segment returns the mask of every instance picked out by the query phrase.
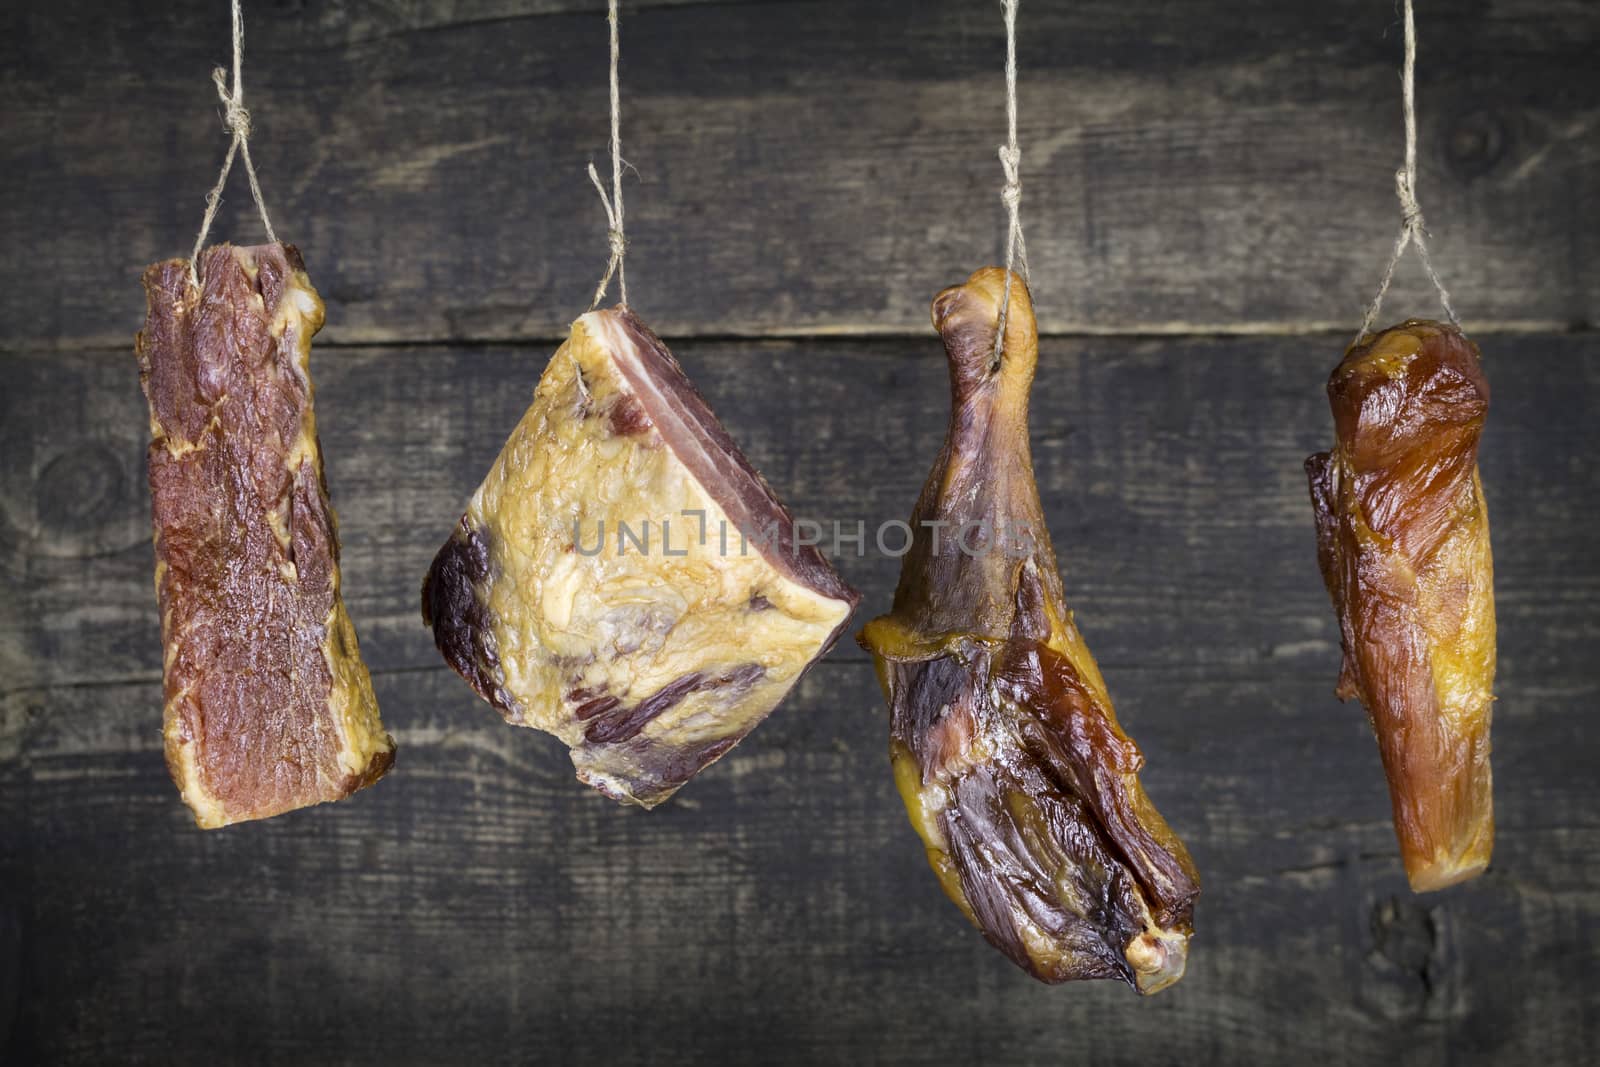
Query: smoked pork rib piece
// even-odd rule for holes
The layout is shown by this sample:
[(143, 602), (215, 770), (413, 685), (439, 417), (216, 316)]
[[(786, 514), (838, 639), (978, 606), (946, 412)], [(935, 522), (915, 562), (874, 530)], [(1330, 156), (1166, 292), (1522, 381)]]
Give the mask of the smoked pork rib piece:
[(579, 778), (612, 798), (652, 808), (735, 745), (780, 702), (805, 669), (832, 646), (858, 599), (815, 548), (797, 541), (792, 518), (727, 434), (661, 341), (626, 308), (585, 313), (546, 368), (530, 406), (435, 560), (423, 588), (422, 612), (445, 659), (512, 724), (543, 729), (567, 743)]
[(203, 253), (200, 288), (192, 285), (186, 260), (154, 264), (144, 274), (149, 316), (136, 344), (141, 383), (149, 403), (152, 439), (148, 454), (164, 650), (165, 748), (169, 770), (201, 827), (214, 828), (347, 796), (383, 776), (394, 760), (394, 742), (382, 729), (372, 686), (340, 593), (336, 523), (328, 499), (314, 417), (309, 365), (310, 343), (325, 314), (296, 249), (285, 244), (244, 248), (222, 245)]
[(937, 295), (932, 318), (945, 343), (952, 381), (952, 415), (946, 442), (912, 514), (913, 545), (905, 557), (892, 612), (869, 623), (858, 639), (873, 654), (891, 712), (891, 756), (898, 788), (945, 891), (994, 946), (1042, 981), (1117, 978), (1151, 994), (1179, 980), (1184, 970), (1199, 877), (1183, 845), (1148, 801), (1137, 778), (1144, 757), (1119, 727), (1101, 675), (1068, 611), (1033, 474), (1027, 427), (1028, 399), (1037, 359), (1037, 336), (1028, 287), (1013, 274), (1003, 357), (994, 361), (994, 344), (1006, 273), (991, 266)]
[(1328, 391), (1336, 428), (1336, 446), (1306, 460), (1317, 526), (1319, 563), (1340, 622), (1344, 658), (1337, 691), (1340, 698), (1360, 697), (1374, 726), (1390, 787), (1394, 821), (1410, 883), (1415, 891), (1436, 890), (1474, 876), (1487, 866), (1494, 839), (1489, 731), (1496, 656), (1492, 561), (1487, 511), (1477, 467), (1478, 445), (1490, 398), (1477, 347), (1453, 326), (1413, 319), (1353, 345), (1329, 380)]

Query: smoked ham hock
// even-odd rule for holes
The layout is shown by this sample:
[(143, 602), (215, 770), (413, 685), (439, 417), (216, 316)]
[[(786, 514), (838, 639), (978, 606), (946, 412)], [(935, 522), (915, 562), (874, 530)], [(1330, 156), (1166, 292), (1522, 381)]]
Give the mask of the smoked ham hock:
[(422, 613), (443, 656), (509, 723), (547, 730), (568, 745), (579, 779), (617, 800), (652, 808), (733, 747), (768, 714), (837, 638), (858, 599), (814, 547), (797, 538), (792, 517), (738, 449), (662, 342), (627, 308), (583, 314), (546, 368), (529, 407), (430, 568), (422, 593)]
[(1488, 865), (1494, 836), (1489, 732), (1496, 657), (1492, 562), (1487, 512), (1477, 466), (1478, 447), (1490, 397), (1476, 346), (1451, 325), (1413, 319), (1353, 344), (1329, 380), (1328, 391), (1336, 428), (1336, 446), (1306, 461), (1316, 519), (1319, 563), (1340, 623), (1344, 658), (1336, 692), (1341, 699), (1359, 697), (1371, 717), (1390, 787), (1394, 822), (1410, 884), (1416, 892), (1438, 889), (1475, 876)]
[(891, 713), (891, 757), (899, 791), (945, 892), (995, 946), (1041, 981), (1118, 978), (1145, 994), (1161, 990), (1183, 976), (1199, 877), (1185, 848), (1147, 799), (1137, 778), (1143, 755), (1118, 725), (1104, 682), (1068, 611), (1033, 474), (1027, 427), (1028, 399), (1037, 359), (1037, 336), (1028, 287), (1012, 274), (1003, 353), (995, 360), (995, 340), (1006, 272), (991, 266), (937, 295), (931, 313), (946, 348), (952, 383), (952, 414), (946, 442), (911, 516), (914, 541), (904, 560), (892, 612), (868, 623), (858, 639), (873, 655)]
[(345, 797), (383, 776), (394, 760), (394, 742), (382, 729), (372, 685), (341, 597), (337, 530), (324, 479), (309, 374), (310, 339), (322, 326), (324, 309), (295, 247), (277, 244), (254, 247), (215, 246), (203, 253), (197, 288), (183, 259), (154, 264), (144, 274), (149, 316), (136, 344), (141, 383), (149, 404), (152, 440), (148, 452), (164, 654), (164, 742), (168, 768), (200, 827), (213, 828)]

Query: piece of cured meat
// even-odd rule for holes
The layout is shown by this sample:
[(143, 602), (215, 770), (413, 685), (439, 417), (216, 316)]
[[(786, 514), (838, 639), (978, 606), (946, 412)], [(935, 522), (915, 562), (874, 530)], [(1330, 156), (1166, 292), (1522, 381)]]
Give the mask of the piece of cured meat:
[(394, 760), (394, 742), (382, 729), (372, 686), (340, 593), (339, 544), (322, 470), (309, 374), (310, 341), (323, 323), (324, 308), (293, 246), (221, 247), (203, 253), (199, 289), (191, 282), (187, 260), (153, 264), (144, 274), (149, 316), (135, 346), (153, 434), (148, 452), (164, 654), (165, 748), (169, 770), (201, 827), (214, 828), (347, 796), (383, 776)]
[(1477, 347), (1451, 325), (1413, 319), (1356, 343), (1349, 350), (1327, 384), (1337, 434), (1335, 447), (1306, 461), (1316, 519), (1319, 563), (1340, 623), (1344, 659), (1336, 693), (1343, 699), (1358, 697), (1370, 713), (1390, 787), (1394, 822), (1410, 883), (1417, 892), (1438, 889), (1480, 874), (1488, 863), (1494, 837), (1489, 733), (1497, 646), (1488, 515), (1477, 467), (1478, 446), (1490, 398)]
[(792, 518), (727, 434), (661, 341), (625, 307), (585, 313), (545, 369), (531, 404), (434, 561), (423, 587), (422, 612), (445, 659), (512, 724), (543, 729), (567, 743), (580, 779), (615, 799), (653, 807), (730, 749), (773, 710), (808, 667), (832, 645), (859, 597), (797, 532)]
[(897, 786), (946, 893), (997, 948), (1042, 981), (1117, 978), (1148, 994), (1174, 983), (1183, 975), (1199, 878), (1186, 850), (1146, 797), (1137, 778), (1144, 757), (1118, 725), (1103, 679), (1068, 610), (1033, 475), (1027, 423), (1029, 394), (1037, 359), (1037, 335), (1028, 287), (1012, 275), (1003, 355), (997, 362), (994, 345), (1006, 272), (990, 266), (936, 296), (931, 314), (946, 347), (952, 382), (952, 414), (946, 442), (911, 516), (915, 540), (903, 563), (892, 612), (869, 623), (858, 639), (873, 654), (891, 712), (891, 755)]

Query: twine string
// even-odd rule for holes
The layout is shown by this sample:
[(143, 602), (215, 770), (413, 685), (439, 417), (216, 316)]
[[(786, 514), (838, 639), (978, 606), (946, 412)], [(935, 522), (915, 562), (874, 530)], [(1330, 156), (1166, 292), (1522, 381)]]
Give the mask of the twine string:
[(612, 187), (609, 195), (593, 162), (588, 165), (588, 174), (601, 199), (608, 221), (607, 237), (610, 255), (605, 272), (597, 287), (590, 309), (594, 311), (604, 297), (614, 273), (618, 279), (620, 307), (628, 307), (625, 271), (626, 244), (622, 184), (624, 161), (621, 154), (619, 66), (620, 45), (619, 34), (619, 0), (608, 0), (608, 13), (610, 53), (609, 79), (610, 101), (610, 149), (612, 168)]
[(206, 197), (206, 211), (191, 254), (189, 268), (191, 280), (198, 287), (197, 263), (205, 241), (218, 209), (226, 183), (236, 156), (242, 157), (254, 201), (259, 211), (269, 244), (278, 243), (270, 220), (250, 153), (248, 140), (251, 132), (250, 116), (244, 105), (241, 71), (242, 66), (243, 24), (240, 0), (231, 0), (232, 51), (232, 81), (230, 90), (227, 71), (221, 67), (214, 68), (212, 77), (224, 109), (224, 126), (231, 132), (231, 141), (216, 182)]
[(1018, 138), (1017, 72), (1016, 53), (1016, 19), (1019, 0), (1001, 0), (1006, 32), (1006, 61), (1005, 68), (1008, 140), (998, 151), (1004, 177), (1001, 198), (1008, 214), (1008, 229), (1006, 245), (1004, 287), (1000, 305), (991, 370), (998, 368), (1003, 354), (1011, 293), (1011, 280), (1014, 273), (1020, 274), (1025, 284), (1029, 281), (1026, 248), (1020, 213), (1021, 192), (1020, 167), (1021, 155)]
[(1405, 126), (1405, 165), (1395, 173), (1396, 194), (1401, 208), (1402, 224), (1377, 291), (1367, 310), (1361, 328), (1356, 337), (1356, 343), (1369, 333), (1375, 323), (1399, 262), (1407, 247), (1414, 243), (1423, 266), (1436, 290), (1442, 306), (1451, 324), (1459, 328), (1460, 324), (1449, 295), (1435, 267), (1427, 244), (1424, 218), (1416, 194), (1417, 168), (1417, 125), (1415, 99), (1414, 72), (1417, 49), (1413, 0), (1404, 0), (1404, 57), (1402, 77), (1402, 89)]

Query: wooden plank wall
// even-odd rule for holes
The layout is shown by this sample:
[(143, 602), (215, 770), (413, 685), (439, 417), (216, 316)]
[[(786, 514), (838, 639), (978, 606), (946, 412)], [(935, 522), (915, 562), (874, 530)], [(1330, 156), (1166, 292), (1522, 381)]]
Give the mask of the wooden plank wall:
[[(314, 362), (329, 480), (343, 525), (346, 593), (400, 757), (393, 777), (346, 803), (212, 834), (194, 831), (161, 765), (159, 647), (143, 464), (146, 422), (131, 351), (145, 262), (186, 253), (225, 142), (208, 70), (226, 55), (225, 4), (14, 0), (0, 12), (0, 382), (0, 1061), (7, 1063), (1251, 1063), (1578, 1063), (1600, 1045), (1600, 810), (1596, 809), (1600, 347), (1600, 7), (1585, 0), (1431, 0), (1420, 4), (1421, 193), (1441, 268), (1486, 357), (1495, 395), (1482, 466), (1494, 519), (1501, 638), (1495, 757), (1499, 841), (1490, 873), (1444, 895), (1410, 896), (1399, 867), (1381, 771), (1362, 713), (1332, 698), (1338, 636), (1316, 572), (1301, 460), (1330, 434), (1321, 387), (1377, 278), (1397, 221), (1390, 174), (1399, 160), (1398, 23), (1389, 1), (1027, 0), (1021, 44), (1025, 209), (1044, 343), (1032, 425), (1040, 485), (1080, 622), (1149, 761), (1145, 785), (1192, 849), (1206, 879), (1188, 978), (1148, 1002), (1110, 984), (1040, 987), (987, 947), (941, 895), (889, 782), (884, 715), (866, 657), (846, 641), (752, 738), (655, 814), (623, 810), (581, 788), (550, 738), (505, 727), (439, 660), (416, 613), (419, 579), (604, 265), (603, 215), (582, 168), (605, 151), (604, 30), (599, 0), (257, 0), (248, 4), (246, 81), (263, 181), (281, 236), (300, 244), (329, 310)], [(905, 516), (943, 434), (945, 368), (925, 315), (931, 294), (999, 254), (1000, 18), (992, 2), (636, 2), (623, 26), (631, 290), (750, 455), (801, 516), (870, 524)], [(896, 561), (848, 554), (838, 564), (874, 614), (889, 602)], [(1408, 259), (1388, 305), (1392, 317), (1435, 312), (1420, 270)], [(260, 235), (239, 179), (215, 232), (247, 242)]]

